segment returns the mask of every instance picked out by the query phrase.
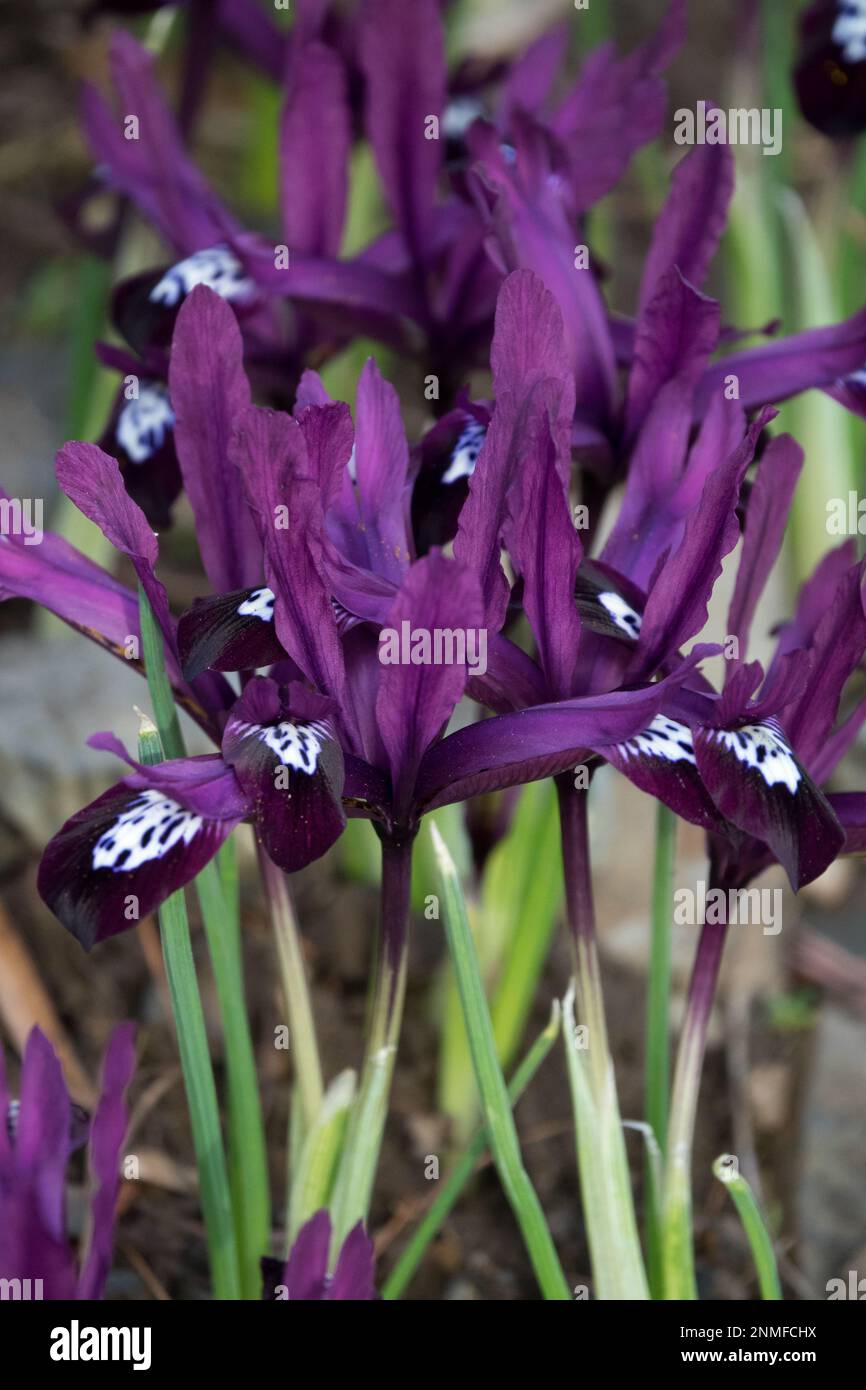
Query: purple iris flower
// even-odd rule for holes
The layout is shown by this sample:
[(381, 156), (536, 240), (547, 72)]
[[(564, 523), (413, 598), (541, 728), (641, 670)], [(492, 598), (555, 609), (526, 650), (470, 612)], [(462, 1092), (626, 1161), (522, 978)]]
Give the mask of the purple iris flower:
[[(775, 859), (783, 865), (795, 890), (819, 875), (843, 849), (856, 850), (862, 840), (863, 804), (860, 796), (826, 796), (821, 789), (866, 719), (866, 702), (862, 701), (837, 725), (838, 711), (846, 683), (859, 666), (866, 650), (866, 619), (863, 606), (864, 568), (847, 544), (827, 556), (804, 587), (795, 619), (782, 628), (766, 677), (759, 663), (738, 659), (727, 665), (725, 687), (721, 696), (708, 687), (681, 691), (665, 712), (633, 739), (601, 752), (633, 782), (709, 833), (713, 876), (717, 886), (741, 887)], [(789, 436), (779, 436), (766, 448), (747, 502), (741, 562), (728, 617), (728, 631), (745, 650), (757, 600), (777, 556), (803, 452)], [(678, 551), (670, 568), (671, 590), (690, 581)], [(644, 626), (650, 621), (652, 596), (640, 614)]]
[(332, 1229), (328, 1212), (324, 1210), (318, 1212), (300, 1228), (286, 1262), (270, 1258), (263, 1259), (264, 1299), (280, 1301), (334, 1301), (339, 1300), (370, 1301), (375, 1299), (373, 1245), (360, 1222), (354, 1227), (342, 1244), (332, 1274), (328, 1270), (328, 1260)]
[[(154, 524), (160, 524), (177, 491), (177, 472), (158, 452), (162, 439), (170, 450), (170, 433), (149, 428), (156, 415), (167, 425), (158, 387), (166, 380), (165, 353), (179, 305), (196, 284), (206, 284), (231, 302), (245, 330), (248, 368), (278, 406), (291, 397), (305, 355), (312, 346), (338, 348), (352, 331), (362, 331), (404, 351), (418, 353), (440, 382), (440, 399), (449, 402), (470, 367), (484, 364), (501, 268), (490, 259), (487, 229), (461, 179), (445, 194), (453, 147), (486, 112), (497, 148), (509, 149), (513, 124), (544, 110), (567, 153), (575, 206), (581, 211), (612, 187), (633, 151), (660, 131), (666, 105), (661, 74), (684, 37), (684, 5), (676, 0), (658, 34), (625, 59), (607, 45), (592, 56), (567, 96), (552, 103), (550, 95), (567, 55), (567, 29), (563, 25), (543, 37), (493, 83), (470, 68), (448, 77), (438, 0), (363, 0), (354, 14), (338, 15), (311, 0), (300, 11), (283, 69), (286, 97), (280, 124), (281, 211), (289, 264), (276, 263), (273, 244), (244, 230), (208, 186), (189, 158), (157, 86), (149, 56), (125, 33), (114, 36), (111, 69), (120, 113), (139, 116), (138, 140), (130, 141), (100, 95), (88, 87), (83, 108), (86, 135), (105, 179), (137, 204), (181, 259), (119, 285), (114, 297), (113, 322), (136, 356), (102, 345), (99, 352), (110, 365), (146, 381), (146, 408), (135, 408), (119, 395), (103, 440)], [(364, 122), (395, 226), (349, 262), (337, 259), (345, 212), (348, 158), (356, 88), (361, 87)], [(154, 480), (146, 482), (142, 462), (153, 457)], [(287, 300), (294, 310), (288, 333), (283, 305)], [(442, 122), (431, 139), (430, 120)]]
[(480, 125), (472, 132), (475, 188), (503, 271), (528, 267), (544, 281), (560, 305), (565, 327), (565, 349), (575, 382), (576, 400), (572, 442), (589, 471), (589, 485), (602, 486), (602, 494), (626, 467), (639, 431), (653, 412), (661, 419), (670, 396), (687, 384), (692, 392), (693, 423), (700, 422), (715, 399), (735, 382), (738, 403), (747, 411), (784, 400), (811, 387), (824, 389), (850, 408), (863, 412), (858, 395), (842, 388), (866, 364), (866, 309), (838, 324), (713, 358), (719, 346), (729, 346), (734, 335), (721, 329), (717, 308), (701, 300), (700, 291), (723, 230), (733, 187), (733, 159), (729, 146), (695, 146), (674, 169), (669, 195), (656, 223), (641, 281), (637, 313), (633, 320), (609, 316), (591, 262), (576, 262), (575, 189), (568, 161), (554, 126), (523, 115), (515, 130), (512, 156), (506, 158), (494, 134)]
[(22, 1069), (20, 1101), (10, 1102), (2, 1055), (0, 1051), (0, 1275), (5, 1280), (30, 1281), (31, 1297), (58, 1300), (102, 1298), (111, 1262), (115, 1208), (120, 1184), (119, 1159), (128, 1119), (123, 1097), (134, 1067), (134, 1027), (125, 1023), (114, 1030), (105, 1056), (101, 1096), (89, 1128), (88, 1154), (92, 1191), (88, 1246), (78, 1257), (68, 1239), (65, 1216), (65, 1176), (70, 1156), (87, 1138), (87, 1124), (78, 1108), (71, 1104), (58, 1057), (42, 1032), (35, 1027), (27, 1040)]
[[(578, 750), (633, 735), (663, 708), (671, 690), (687, 680), (701, 654), (678, 663), (662, 681), (571, 698), (565, 685), (540, 680), (529, 657), (499, 635), (506, 597), (491, 560), (503, 516), (494, 509), (481, 542), (491, 553), (480, 570), (474, 553), (449, 559), (436, 550), (416, 560), (410, 522), (410, 457), (396, 394), (370, 363), (361, 378), (354, 429), (346, 406), (327, 401), (315, 376), (304, 377), (295, 417), (249, 405), (238, 325), (228, 305), (201, 286), (180, 311), (172, 359), (177, 442), (207, 572), (219, 594), (195, 607), (180, 629), (189, 687), (222, 678), (201, 667), (225, 665), (227, 651), (242, 672), (275, 661), (271, 676), (250, 681), (238, 700), (210, 708), (210, 723), (222, 754), (139, 768), (64, 826), (45, 851), (39, 888), (53, 909), (86, 946), (129, 926), (128, 897), (135, 896), (139, 912), (151, 910), (199, 871), (239, 820), (252, 819), (272, 860), (289, 870), (322, 855), (342, 829), (343, 812), (370, 816), (387, 842), (409, 845), (425, 810), (488, 788), (511, 785), (572, 766)], [(173, 654), (178, 650), (164, 592), (154, 573), (156, 544), (139, 510), (122, 489), (116, 464), (93, 445), (72, 444), (60, 451), (57, 474), (69, 494), (133, 560)], [(508, 314), (508, 295), (494, 353), (499, 398), (485, 450), (495, 452), (499, 429), (513, 460), (524, 443), (511, 415), (530, 418), (518, 403), (536, 340), (525, 335), (538, 306), (528, 297), (524, 317)], [(500, 717), (442, 737), (469, 678), (488, 689), (488, 678), (470, 663), (470, 634), (485, 645), (503, 694)], [(422, 647), (383, 661), (382, 633)], [(429, 644), (456, 639), (439, 661)], [(107, 735), (98, 744), (119, 749)]]

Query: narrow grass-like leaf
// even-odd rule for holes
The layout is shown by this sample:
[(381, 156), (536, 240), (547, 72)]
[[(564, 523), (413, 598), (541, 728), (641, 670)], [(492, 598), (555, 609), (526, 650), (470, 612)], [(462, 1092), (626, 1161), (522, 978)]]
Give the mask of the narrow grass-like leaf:
[[(172, 895), (163, 905), (159, 913), (163, 953), (176, 1030), (199, 1177), (201, 1198), (214, 1293), (219, 1300), (241, 1298), (241, 1280), (229, 1182), (223, 1148), (218, 1103), (192, 950), (184, 895), (182, 890)], [(144, 722), (139, 741), (140, 761), (151, 766), (163, 760), (159, 733), (150, 721)]]
[(713, 1172), (716, 1178), (726, 1186), (734, 1203), (747, 1237), (758, 1276), (762, 1300), (781, 1301), (782, 1293), (772, 1241), (753, 1193), (749, 1184), (739, 1173), (736, 1159), (729, 1155), (722, 1155), (713, 1163)]
[(629, 1169), (612, 1068), (608, 1059), (606, 1082), (601, 1088), (591, 1066), (589, 1051), (581, 1045), (584, 1034), (577, 1031), (574, 1014), (574, 988), (573, 984), (563, 1004), (563, 1027), (574, 1111), (577, 1153), (584, 1217), (590, 1249), (595, 1293), (598, 1300), (647, 1300), (649, 1295), (634, 1210)]
[(288, 1237), (290, 1244), (304, 1222), (316, 1212), (329, 1205), (348, 1119), (355, 1096), (356, 1082), (355, 1072), (350, 1069), (339, 1074), (327, 1089), (318, 1116), (304, 1139), (292, 1180), (288, 1212)]
[[(426, 1251), (459, 1199), (488, 1146), (487, 1132), (482, 1128), (454, 1164), (442, 1188), (403, 1251), (382, 1290), (382, 1299), (397, 1300), (408, 1286)], [(509, 1100), (513, 1108), (549, 1053), (559, 1033), (561, 1010), (558, 1001), (554, 1001), (550, 1021), (517, 1069), (508, 1087)]]
[[(227, 901), (217, 862), (210, 862), (194, 880), (212, 964), (225, 1043), (228, 1090), (228, 1136), (230, 1183), (238, 1242), (243, 1296), (257, 1300), (261, 1291), (260, 1259), (269, 1244), (270, 1208), (267, 1157), (256, 1067), (245, 999), (239, 917), (236, 908), (236, 889)], [(163, 638), (144, 590), (139, 585), (139, 605), (143, 658), (161, 746), (172, 757), (184, 757), (185, 746), (165, 666)], [(229, 872), (228, 889), (232, 892), (230, 859), (223, 855), (223, 872)]]
[(505, 1192), (521, 1230), (540, 1287), (546, 1299), (569, 1300), (570, 1294), (539, 1200), (524, 1167), (506, 1084), (497, 1058), (493, 1030), (463, 896), (454, 863), (438, 830), (434, 824), (431, 828), (440, 875), (446, 932), (451, 957), (458, 983), (475, 1073), (492, 1154)]
[[(645, 1104), (646, 1120), (658, 1150), (663, 1154), (666, 1143), (670, 1072), (669, 1009), (671, 974), (671, 940), (672, 884), (676, 845), (676, 816), (660, 802), (657, 807), (656, 842), (652, 905), (651, 950), (646, 1023)], [(655, 1298), (661, 1297), (662, 1288), (660, 1211), (661, 1191), (658, 1182), (659, 1170), (648, 1155), (645, 1163), (646, 1231), (650, 1285)]]

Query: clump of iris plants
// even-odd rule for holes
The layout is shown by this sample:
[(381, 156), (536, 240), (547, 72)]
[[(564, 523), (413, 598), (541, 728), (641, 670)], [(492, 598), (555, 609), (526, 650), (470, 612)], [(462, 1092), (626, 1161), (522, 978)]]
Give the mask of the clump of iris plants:
[[(67, 442), (56, 456), (59, 487), (134, 570), (134, 589), (54, 533), (33, 549), (13, 535), (0, 548), (0, 598), (28, 597), (143, 674), (146, 707), (137, 748), (95, 730), (90, 745), (118, 757), (117, 782), (52, 833), (39, 866), (39, 893), (100, 970), (100, 944), (157, 912), (187, 1093), (215, 1297), (298, 1301), (398, 1297), (488, 1146), (544, 1298), (566, 1300), (573, 1289), (523, 1161), (512, 1106), (562, 1032), (577, 1125), (574, 1221), (585, 1224), (598, 1299), (692, 1298), (691, 1153), (703, 1058), (732, 899), (770, 865), (781, 864), (795, 892), (866, 843), (866, 795), (834, 792), (831, 781), (866, 716), (846, 694), (866, 652), (862, 563), (850, 541), (827, 554), (807, 581), (767, 663), (747, 659), (757, 606), (780, 552), (804, 450), (774, 424), (780, 403), (814, 388), (863, 413), (856, 378), (866, 360), (866, 308), (844, 321), (742, 347), (706, 283), (734, 192), (733, 156), (727, 145), (696, 145), (675, 166), (648, 244), (632, 315), (612, 315), (591, 243), (591, 209), (617, 185), (635, 152), (663, 132), (666, 71), (684, 41), (684, 4), (673, 0), (658, 30), (625, 57), (603, 45), (569, 78), (567, 26), (549, 31), (509, 64), (447, 66), (439, 3), (380, 0), (336, 8), (299, 1), (287, 32), (254, 6), (233, 6), (226, 38), (279, 83), (279, 233), (246, 226), (197, 168), (189, 143), (208, 70), (191, 31), (178, 117), (164, 98), (152, 55), (122, 28), (112, 37), (109, 91), (86, 90), (81, 111), (100, 186), (159, 233), (165, 257), (114, 288), (111, 343), (97, 349), (121, 380), (99, 443)], [(677, 817), (705, 831), (710, 885), (725, 905), (702, 925), (668, 1098), (666, 949), (671, 864), (654, 914), (642, 1232), (627, 1160), (595, 927), (588, 817), (594, 777), (608, 764), (657, 804), (660, 850), (671, 846)], [(546, 1029), (507, 1082), (444, 809), (468, 824), (482, 798), (502, 809), (484, 850), (507, 834), (515, 790), (532, 782), (551, 787), (551, 836), (563, 879), (572, 975)], [(387, 1279), (376, 1271), (369, 1219), (400, 1038), (412, 928), (413, 864), (443, 924), (473, 1077), (469, 1145), (442, 1177), (442, 1190)], [(291, 876), (335, 848), (357, 819), (370, 823), (378, 853), (378, 920), (364, 1056), (334, 1078), (323, 1073)], [(41, 1106), (52, 1106), (54, 1158), (67, 1151), (69, 1126), (50, 1057), (38, 1088), (39, 1037), (27, 1055), (17, 1140), (0, 1153), (4, 1210), (0, 1270), (37, 1271), (39, 1239), (58, 1257), (58, 1286), (97, 1298), (105, 1281), (127, 1043), (112, 1045), (100, 1156), (100, 1223), (80, 1282), (63, 1239), (57, 1172), (45, 1211), (30, 1178), (48, 1152), (27, 1149)], [(281, 971), (294, 1066), (287, 1191), (272, 1193), (241, 959), (235, 829), (250, 824)], [(178, 617), (159, 576), (159, 540), (185, 494), (201, 559), (201, 596)], [(226, 1056), (225, 1097), (217, 1094), (190, 945), (184, 890), (197, 893), (213, 968)], [(389, 225), (349, 255), (341, 254), (358, 151), (371, 152)], [(737, 552), (725, 647), (701, 641), (717, 580)], [(417, 429), (384, 365), (397, 359), (427, 385), (428, 423)], [(335, 368), (361, 340), (372, 349), (340, 399)], [(179, 710), (209, 739), (209, 753), (188, 754)], [(724, 656), (720, 680), (705, 674), (710, 657)]]

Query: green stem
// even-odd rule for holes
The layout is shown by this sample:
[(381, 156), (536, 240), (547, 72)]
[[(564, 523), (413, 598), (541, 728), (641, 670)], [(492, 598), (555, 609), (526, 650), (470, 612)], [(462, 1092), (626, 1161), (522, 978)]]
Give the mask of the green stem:
[[(575, 1134), (582, 1203), (597, 1298), (606, 1300), (647, 1299), (648, 1289), (636, 1219), (612, 1056), (609, 1048), (596, 942), (590, 858), (587, 789), (575, 787), (571, 773), (557, 777), (566, 899), (575, 965), (574, 983), (564, 1006), (564, 1030), (575, 1123)], [(574, 1021), (572, 992), (577, 1004), (578, 1029)]]
[[(666, 1144), (670, 1062), (669, 1031), (669, 1010), (671, 963), (671, 896), (676, 844), (676, 816), (659, 802), (657, 813), (656, 851), (653, 887), (651, 949), (646, 1030), (645, 1116), (662, 1155)], [(655, 1298), (661, 1297), (662, 1284), (660, 1210), (661, 1195), (656, 1186), (657, 1167), (648, 1155), (645, 1162), (646, 1230), (650, 1284)]]
[(288, 1012), (290, 1042), (296, 1081), (299, 1089), (302, 1123), (305, 1134), (312, 1126), (319, 1112), (324, 1091), (316, 1031), (299, 933), (286, 877), (260, 846), (258, 851), (260, 868), (276, 943), (286, 1007)]
[[(456, 1204), (489, 1145), (487, 1131), (482, 1128), (457, 1160), (441, 1190), (410, 1239), (382, 1289), (382, 1298), (389, 1301), (400, 1298), (411, 1280), (431, 1242)], [(558, 1001), (554, 1001), (550, 1021), (518, 1067), (508, 1087), (509, 1101), (513, 1109), (551, 1049), (559, 1033), (561, 1012)]]
[(664, 1296), (666, 1300), (692, 1300), (697, 1298), (692, 1232), (691, 1161), (697, 1105), (707, 1032), (727, 929), (726, 923), (704, 923), (696, 955), (676, 1061), (668, 1127), (663, 1205), (663, 1250)]
[(762, 1299), (768, 1301), (781, 1301), (782, 1293), (772, 1241), (749, 1183), (739, 1174), (736, 1158), (722, 1154), (713, 1165), (714, 1175), (727, 1187), (739, 1215), (748, 1240), (758, 1275)]
[(507, 1088), (498, 1060), (490, 1015), (481, 978), (477, 955), (456, 870), (443, 839), (433, 824), (431, 830), (440, 871), (446, 932), (450, 953), (458, 983), (474, 1068), (492, 1154), (505, 1192), (521, 1230), (540, 1287), (545, 1298), (551, 1300), (570, 1300), (570, 1294), (539, 1199), (524, 1167)]
[(387, 1116), (387, 1106), (403, 1012), (407, 966), (413, 835), (386, 835), (380, 835), (382, 850), (382, 877), (380, 901), (380, 922), (375, 978), (359, 1092), (350, 1116), (331, 1206), (333, 1231), (332, 1258), (355, 1223), (366, 1220)]

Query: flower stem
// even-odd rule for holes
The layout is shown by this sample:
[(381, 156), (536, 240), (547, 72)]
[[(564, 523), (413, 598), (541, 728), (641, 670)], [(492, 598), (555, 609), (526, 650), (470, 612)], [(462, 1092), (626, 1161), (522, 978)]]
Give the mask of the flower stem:
[(382, 861), (379, 932), (375, 980), (358, 1096), (352, 1110), (331, 1205), (333, 1231), (332, 1256), (338, 1252), (344, 1238), (357, 1222), (366, 1220), (387, 1114), (387, 1106), (402, 1018), (408, 956), (408, 934), (411, 888), (412, 847), (414, 834), (390, 834), (381, 833)]
[[(668, 808), (659, 802), (657, 812), (656, 848), (653, 887), (651, 947), (646, 1030), (645, 1115), (660, 1151), (663, 1156), (667, 1138), (670, 1056), (668, 1023), (671, 967), (671, 894), (676, 845), (676, 817)], [(657, 1169), (648, 1153), (645, 1163), (646, 1233), (650, 1281), (654, 1297), (660, 1297), (662, 1286), (660, 1212), (661, 1195), (656, 1186)]]
[[(649, 1295), (632, 1195), (630, 1173), (619, 1106), (613, 1061), (609, 1048), (596, 943), (588, 829), (588, 790), (575, 787), (571, 773), (557, 777), (565, 889), (575, 966), (573, 985), (564, 1003), (564, 1033), (575, 1120), (575, 1137), (583, 1208), (597, 1298), (607, 1300), (647, 1299)], [(577, 1007), (577, 1028), (573, 1012), (572, 990)]]
[(487, 1134), (502, 1186), (520, 1228), (539, 1286), (545, 1299), (565, 1301), (571, 1296), (538, 1196), (525, 1169), (505, 1081), (497, 1057), (493, 1031), (474, 942), (456, 869), (438, 830), (432, 824), (431, 829), (440, 870), (443, 899), (443, 912), (449, 949), (458, 984)]
[(664, 1296), (666, 1300), (684, 1300), (697, 1298), (692, 1238), (691, 1183), (691, 1159), (698, 1095), (708, 1027), (728, 923), (704, 923), (696, 955), (677, 1055), (668, 1127), (663, 1210), (663, 1248)]
[(323, 1096), (323, 1080), (314, 1020), (297, 923), (285, 874), (259, 845), (259, 862), (277, 948), (283, 989), (289, 1021), (290, 1043), (299, 1093), (303, 1130), (307, 1133), (317, 1119)]
[(588, 828), (588, 791), (575, 788), (570, 772), (556, 779), (559, 801), (561, 838), (567, 910), (574, 958), (577, 1013), (578, 1020), (589, 1029), (590, 1051), (596, 1060), (596, 1075), (602, 1088), (606, 1082), (607, 1064), (610, 1058), (595, 931), (594, 903), (590, 867)]
[[(243, 1297), (258, 1300), (261, 1292), (260, 1259), (267, 1246), (270, 1223), (270, 1203), (266, 1146), (254, 1052), (245, 1002), (236, 875), (233, 853), (226, 844), (220, 853), (220, 867), (213, 861), (203, 867), (195, 882), (215, 983), (225, 1044), (228, 1091), (228, 1138), (230, 1183), (239, 1250)], [(172, 758), (185, 756), (185, 744), (165, 665), (163, 639), (143, 586), (139, 585), (139, 608), (143, 659), (162, 749)]]

